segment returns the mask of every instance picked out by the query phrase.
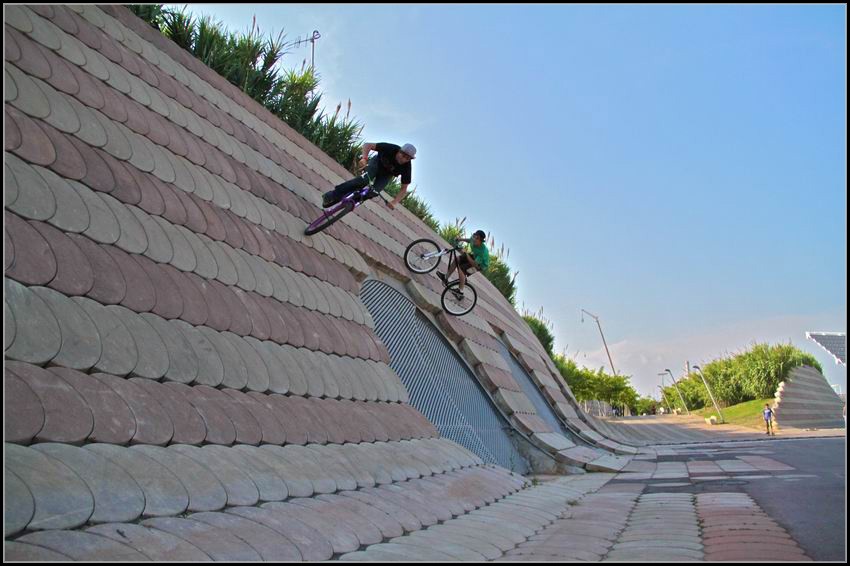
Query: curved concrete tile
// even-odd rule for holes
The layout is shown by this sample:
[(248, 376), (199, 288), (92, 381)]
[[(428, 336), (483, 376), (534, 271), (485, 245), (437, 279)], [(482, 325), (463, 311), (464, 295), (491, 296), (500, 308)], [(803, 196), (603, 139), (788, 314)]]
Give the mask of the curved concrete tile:
[(32, 520), (35, 510), (35, 502), (29, 489), (19, 476), (5, 467), (4, 484), (4, 497), (6, 501), (6, 506), (4, 516), (4, 539), (12, 536), (24, 530)]
[(269, 503), (260, 508), (238, 508), (228, 509), (229, 513), (257, 522), (279, 533), (291, 541), (296, 546), (304, 561), (318, 561), (329, 560), (334, 554), (334, 549), (327, 537), (315, 529), (301, 521), (291, 517), (286, 513), (267, 508), (266, 506), (282, 505), (278, 503)]
[(85, 311), (77, 304), (64, 295), (51, 289), (42, 287), (34, 287), (30, 290), (43, 300), (51, 311), (59, 326), (61, 338), (61, 345), (59, 351), (51, 361), (55, 364), (75, 369), (86, 370), (94, 366), (100, 358), (102, 353), (101, 339), (94, 323)]
[(181, 320), (172, 320), (168, 323), (177, 328), (184, 336), (192, 348), (199, 365), (196, 383), (215, 387), (223, 383), (224, 375), (224, 366), (220, 356), (214, 345), (195, 327)]
[[(26, 486), (35, 504), (34, 513), (27, 526), (27, 530), (47, 530), (75, 528), (85, 524), (94, 513), (94, 499), (90, 490), (80, 477), (64, 464), (34, 449), (6, 443), (4, 447), (4, 466), (18, 477)], [(26, 501), (8, 502), (6, 504), (26, 505)], [(10, 495), (24, 495), (19, 492), (12, 491)]]
[(4, 420), (4, 441), (26, 445), (30, 444), (33, 438), (38, 435), (45, 423), (45, 414), (41, 402), (35, 392), (28, 386), (26, 382), (6, 368), (4, 372), (4, 408), (6, 416)]
[(188, 492), (178, 477), (157, 461), (134, 449), (106, 444), (87, 444), (84, 449), (92, 451), (109, 460), (130, 475), (141, 488), (145, 497), (144, 517), (174, 516), (185, 512), (188, 507)]
[(117, 523), (99, 525), (86, 529), (87, 533), (102, 536), (131, 547), (151, 560), (172, 562), (179, 561), (200, 561), (204, 562), (212, 560), (208, 555), (195, 546), (184, 540), (162, 531), (133, 524)]
[(188, 494), (189, 499), (187, 511), (217, 511), (223, 509), (227, 502), (227, 495), (224, 487), (214, 474), (201, 464), (176, 450), (174, 445), (167, 447), (138, 445), (131, 448), (158, 462), (179, 478)]
[(193, 405), (189, 403), (181, 393), (175, 391), (164, 384), (144, 378), (132, 378), (128, 380), (142, 389), (151, 397), (156, 400), (168, 416), (173, 425), (173, 434), (170, 443), (199, 445), (203, 443), (207, 435), (207, 430), (204, 420)]
[(211, 401), (202, 391), (198, 391), (196, 388), (173, 382), (162, 384), (171, 394), (180, 396), (187, 402), (191, 404), (202, 418), (206, 429), (205, 442), (215, 444), (229, 445), (233, 444), (236, 438), (236, 428), (228, 415), (218, 404)]
[(166, 411), (158, 401), (137, 384), (129, 380), (103, 373), (96, 373), (89, 376), (111, 388), (130, 408), (134, 416), (136, 427), (130, 443), (137, 444), (167, 445), (174, 436), (174, 426)]
[(94, 424), (92, 413), (84, 398), (60, 376), (36, 366), (20, 362), (6, 361), (5, 369), (21, 379), (36, 395), (44, 411), (44, 423), (34, 440), (41, 442), (50, 442), (81, 443), (91, 434)]
[(16, 329), (14, 341), (5, 352), (7, 358), (38, 364), (42, 364), (51, 360), (59, 353), (61, 346), (61, 335), (58, 322), (47, 304), (36, 294), (28, 288), (6, 277), (5, 282), (5, 301), (11, 311), (15, 321)]
[(161, 339), (167, 350), (169, 362), (165, 377), (169, 380), (187, 384), (195, 382), (199, 375), (200, 363), (192, 346), (176, 326), (159, 316), (149, 313), (143, 313), (139, 315), (151, 326)]
[(83, 480), (94, 498), (94, 511), (89, 519), (90, 523), (131, 522), (140, 517), (145, 506), (145, 497), (139, 485), (122, 469), (94, 452), (70, 445), (54, 443), (43, 443), (33, 446), (34, 449), (64, 464)]
[(136, 433), (136, 420), (133, 412), (128, 404), (110, 387), (102, 381), (72, 369), (57, 367), (52, 367), (47, 370), (58, 376), (75, 390), (85, 401), (91, 411), (93, 418), (93, 428), (87, 437), (90, 442), (99, 442), (122, 445), (128, 444)]
[(196, 547), (216, 561), (258, 561), (262, 558), (254, 549), (241, 539), (227, 530), (213, 526), (207, 523), (190, 519), (174, 518), (156, 518), (143, 521), (141, 525), (145, 527), (162, 531), (182, 539)]
[(34, 533), (22, 537), (17, 541), (24, 543), (41, 547), (51, 551), (65, 555), (76, 561), (147, 561), (148, 557), (127, 545), (105, 537), (81, 531), (58, 530)]
[(121, 306), (111, 305), (105, 308), (116, 316), (125, 326), (133, 337), (138, 350), (138, 361), (132, 373), (141, 377), (156, 379), (163, 377), (168, 372), (169, 362), (167, 350), (162, 340), (156, 332), (141, 316)]
[(236, 466), (229, 461), (220, 461), (216, 452), (207, 450), (197, 447), (185, 445), (176, 445), (170, 448), (194, 460), (199, 464), (207, 468), (219, 481), (226, 490), (228, 506), (249, 506), (256, 505), (259, 500), (259, 491), (255, 483), (245, 473), (243, 469)]
[(95, 370), (115, 375), (123, 376), (132, 372), (138, 363), (139, 352), (134, 339), (130, 332), (119, 317), (106, 307), (88, 298), (82, 297), (75, 297), (71, 299), (82, 307), (94, 323), (101, 339), (102, 352), (100, 358), (94, 366)]

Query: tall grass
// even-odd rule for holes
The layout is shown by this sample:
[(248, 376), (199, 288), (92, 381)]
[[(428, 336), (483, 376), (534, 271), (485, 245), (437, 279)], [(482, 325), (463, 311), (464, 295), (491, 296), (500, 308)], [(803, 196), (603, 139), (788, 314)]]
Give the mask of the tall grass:
[(341, 103), (333, 114), (327, 114), (320, 106), (323, 95), (319, 91), (319, 77), (313, 68), (302, 64), (300, 68), (282, 70), (282, 62), (293, 46), (282, 32), (265, 36), (254, 18), (250, 27), (243, 33), (236, 33), (226, 30), (222, 23), (208, 16), (195, 17), (185, 7), (179, 10), (166, 8), (162, 5), (128, 5), (133, 12), (159, 30), (176, 44), (190, 53), (281, 119), (350, 171), (356, 171), (356, 156), (360, 150), (362, 125), (350, 116), (351, 106), (350, 100), (345, 114), (341, 114)]
[[(786, 379), (792, 369), (805, 365), (811, 366), (822, 373), (823, 369), (813, 355), (804, 352), (789, 343), (770, 345), (766, 343), (755, 343), (746, 351), (718, 359), (702, 366), (702, 370), (711, 389), (720, 404), (727, 406), (753, 400), (773, 397), (780, 382)], [(712, 403), (698, 374), (693, 373), (676, 383), (690, 409), (705, 407)], [(671, 401), (675, 399), (677, 406), (682, 406), (678, 395), (672, 386), (667, 386), (665, 393)]]

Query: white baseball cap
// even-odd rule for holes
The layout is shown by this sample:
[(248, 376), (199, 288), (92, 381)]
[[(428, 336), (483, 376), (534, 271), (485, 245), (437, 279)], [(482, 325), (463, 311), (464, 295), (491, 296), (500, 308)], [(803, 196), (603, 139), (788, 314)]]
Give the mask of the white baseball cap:
[(415, 147), (411, 144), (410, 143), (406, 143), (401, 149), (401, 151), (405, 153), (411, 157), (411, 159), (414, 159), (417, 151)]

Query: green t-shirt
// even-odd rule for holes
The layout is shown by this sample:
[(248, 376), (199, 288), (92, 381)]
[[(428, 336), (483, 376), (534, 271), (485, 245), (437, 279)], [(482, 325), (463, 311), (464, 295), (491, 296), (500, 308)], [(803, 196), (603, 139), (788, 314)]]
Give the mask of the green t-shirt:
[(485, 244), (477, 247), (470, 242), (469, 245), (469, 252), (473, 257), (478, 265), (479, 269), (483, 272), (488, 270), (489, 264), (489, 252)]

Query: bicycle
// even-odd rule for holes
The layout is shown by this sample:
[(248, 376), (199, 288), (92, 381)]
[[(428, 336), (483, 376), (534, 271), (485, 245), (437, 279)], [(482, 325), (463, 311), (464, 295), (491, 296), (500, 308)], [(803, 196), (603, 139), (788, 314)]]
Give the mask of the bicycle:
[[(357, 190), (347, 195), (336, 204), (322, 212), (322, 216), (310, 223), (305, 230), (305, 235), (313, 235), (329, 227), (336, 222), (362, 204), (373, 197), (380, 196), (380, 192), (373, 189), (374, 179), (367, 177), (369, 182), (367, 186), (362, 189)], [(386, 204), (387, 200), (381, 197), (381, 200)]]
[[(437, 243), (429, 239), (420, 239), (414, 241), (406, 248), (404, 257), (406, 266), (413, 272), (419, 274), (425, 274), (429, 273), (438, 267), (443, 256), (449, 255), (449, 265), (458, 266), (458, 252), (463, 252), (460, 242), (449, 248), (441, 249)], [(459, 280), (450, 281), (448, 272), (444, 281), (444, 289), (441, 295), (441, 306), (449, 314), (456, 316), (461, 316), (469, 313), (477, 303), (477, 293), (473, 286), (467, 282), (462, 293), (459, 288)]]

